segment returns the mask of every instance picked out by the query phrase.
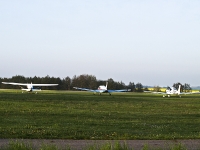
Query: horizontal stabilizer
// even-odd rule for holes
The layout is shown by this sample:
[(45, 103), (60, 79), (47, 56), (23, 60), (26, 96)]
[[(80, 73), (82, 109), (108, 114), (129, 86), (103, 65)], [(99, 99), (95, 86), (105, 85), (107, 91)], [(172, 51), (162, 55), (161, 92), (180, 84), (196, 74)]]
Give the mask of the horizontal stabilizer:
[(120, 90), (106, 90), (110, 93), (115, 92), (130, 92), (132, 90), (130, 89), (122, 89)]
[(83, 91), (89, 91), (94, 92), (95, 90), (85, 88), (73, 87), (75, 89)]

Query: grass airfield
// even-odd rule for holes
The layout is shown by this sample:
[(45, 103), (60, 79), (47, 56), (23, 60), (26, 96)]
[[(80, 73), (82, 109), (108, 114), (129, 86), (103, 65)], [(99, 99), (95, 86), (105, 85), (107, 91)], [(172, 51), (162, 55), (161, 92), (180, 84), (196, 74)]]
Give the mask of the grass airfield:
[(163, 98), (162, 95), (158, 95), (143, 93), (113, 93), (110, 97), (108, 94), (94, 95), (90, 92), (66, 91), (42, 91), (37, 94), (31, 93), (24, 93), (22, 94), (20, 90), (0, 90), (0, 138), (6, 138), (13, 139), (17, 138), (28, 139), (72, 139), (105, 140), (129, 140), (138, 139), (149, 140), (196, 139), (200, 139), (200, 95), (184, 95), (180, 98), (175, 96), (168, 98)]

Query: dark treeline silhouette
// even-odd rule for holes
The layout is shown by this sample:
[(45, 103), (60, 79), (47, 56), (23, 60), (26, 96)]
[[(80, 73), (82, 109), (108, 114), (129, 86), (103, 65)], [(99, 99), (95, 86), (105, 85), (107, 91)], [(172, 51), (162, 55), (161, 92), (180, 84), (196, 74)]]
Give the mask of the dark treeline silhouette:
[(191, 89), (190, 84), (187, 83), (183, 84), (182, 84), (179, 82), (176, 83), (175, 84), (174, 82), (173, 87), (175, 87), (177, 90), (180, 84), (181, 86), (181, 87), (180, 91), (183, 92), (191, 92), (192, 91), (192, 87)]
[(59, 84), (58, 86), (50, 87), (42, 87), (43, 90), (74, 90), (73, 87), (82, 87), (92, 89), (98, 89), (96, 88), (100, 85), (105, 85), (107, 81), (108, 83), (108, 89), (117, 89), (115, 90), (124, 89), (131, 89), (131, 91), (136, 92), (142, 92), (143, 90), (143, 86), (141, 83), (137, 83), (135, 86), (134, 82), (131, 82), (127, 85), (126, 85), (121, 81), (122, 82), (117, 82), (110, 78), (106, 80), (97, 80), (95, 76), (93, 75), (92, 75), (85, 74), (77, 76), (75, 74), (72, 78), (68, 77), (68, 76), (62, 79), (58, 77), (51, 77), (48, 75), (45, 77), (36, 77), (38, 76), (30, 77), (25, 77), (21, 75), (17, 75), (12, 77), (13, 78), (0, 78), (0, 88), (3, 89), (19, 89), (19, 86), (12, 85), (2, 84), (2, 82), (13, 82), (24, 83), (28, 83), (47, 84)]

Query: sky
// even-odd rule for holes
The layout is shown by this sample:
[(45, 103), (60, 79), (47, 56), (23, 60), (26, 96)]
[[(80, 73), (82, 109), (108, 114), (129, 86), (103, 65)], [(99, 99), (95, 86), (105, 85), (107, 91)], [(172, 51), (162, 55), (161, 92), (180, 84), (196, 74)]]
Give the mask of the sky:
[(36, 76), (43, 77), (47, 76), (64, 78), (68, 76), (71, 78), (75, 75), (87, 74), (96, 76), (97, 80), (106, 80), (111, 78), (115, 81), (123, 82), (127, 84), (131, 82), (147, 85), (169, 86), (177, 82), (190, 84), (192, 86), (200, 85), (200, 73), (199, 69), (200, 65), (200, 0), (104, 0), (36, 0), (32, 1), (22, 0), (11, 0), (5, 1), (1, 0), (0, 3), (0, 52), (1, 59), (0, 68), (0, 77), (11, 77), (17, 75), (22, 75), (26, 77), (32, 77)]

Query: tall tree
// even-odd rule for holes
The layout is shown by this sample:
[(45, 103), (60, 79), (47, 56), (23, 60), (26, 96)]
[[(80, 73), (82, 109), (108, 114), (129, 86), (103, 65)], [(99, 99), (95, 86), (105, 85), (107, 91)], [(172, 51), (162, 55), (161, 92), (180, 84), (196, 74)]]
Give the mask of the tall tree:
[(143, 92), (143, 85), (140, 83), (138, 83), (134, 86), (136, 87), (136, 91), (139, 92)]
[(191, 89), (190, 84), (185, 83), (183, 86), (183, 91), (186, 92), (191, 92), (192, 88)]
[[(116, 85), (115, 86), (115, 81), (111, 78), (110, 77), (107, 81), (108, 83), (108, 89), (115, 89)], [(106, 83), (102, 84), (105, 85), (105, 84)]]
[[(131, 89), (133, 91), (135, 91), (135, 86), (134, 82), (130, 82), (128, 86), (125, 85), (122, 81), (120, 82), (116, 82), (111, 78), (110, 78), (106, 81), (101, 80), (97, 80), (95, 76), (93, 75), (83, 74), (78, 76), (74, 75), (72, 79), (71, 78), (67, 76), (66, 78), (62, 79), (61, 79), (58, 77), (51, 77), (48, 75), (44, 77), (36, 77), (38, 76), (30, 77), (25, 77), (21, 75), (17, 75), (12, 77), (13, 78), (0, 78), (0, 81), (3, 82), (14, 82), (25, 83), (29, 83), (48, 84), (52, 83), (53, 84), (59, 84), (59, 86), (51, 87), (42, 87), (43, 91), (44, 89), (47, 90), (51, 89), (58, 90), (69, 90), (73, 88), (71, 87), (82, 87), (91, 89), (95, 89), (100, 85), (105, 85), (107, 81), (108, 83), (108, 89), (117, 89), (115, 90), (128, 88)], [(0, 84), (0, 88), (6, 88), (10, 89), (15, 88), (19, 88), (18, 86), (2, 84)]]
[(67, 77), (63, 79), (63, 89), (68, 90), (72, 89), (71, 88), (71, 81), (70, 77), (67, 76)]
[(96, 83), (97, 81), (95, 76), (86, 74), (81, 74), (83, 75), (75, 76), (73, 77), (72, 82), (72, 86), (75, 87), (82, 87), (91, 89), (96, 88)]
[(178, 91), (179, 85), (181, 85), (180, 92), (183, 92), (183, 85), (179, 82), (175, 83), (174, 82), (173, 87), (175, 87)]
[(161, 91), (161, 87), (157, 86), (154, 86), (153, 89), (153, 91), (158, 92), (160, 92)]
[(129, 85), (127, 87), (129, 90), (130, 88), (133, 93), (135, 90), (135, 86), (134, 82), (129, 82)]

